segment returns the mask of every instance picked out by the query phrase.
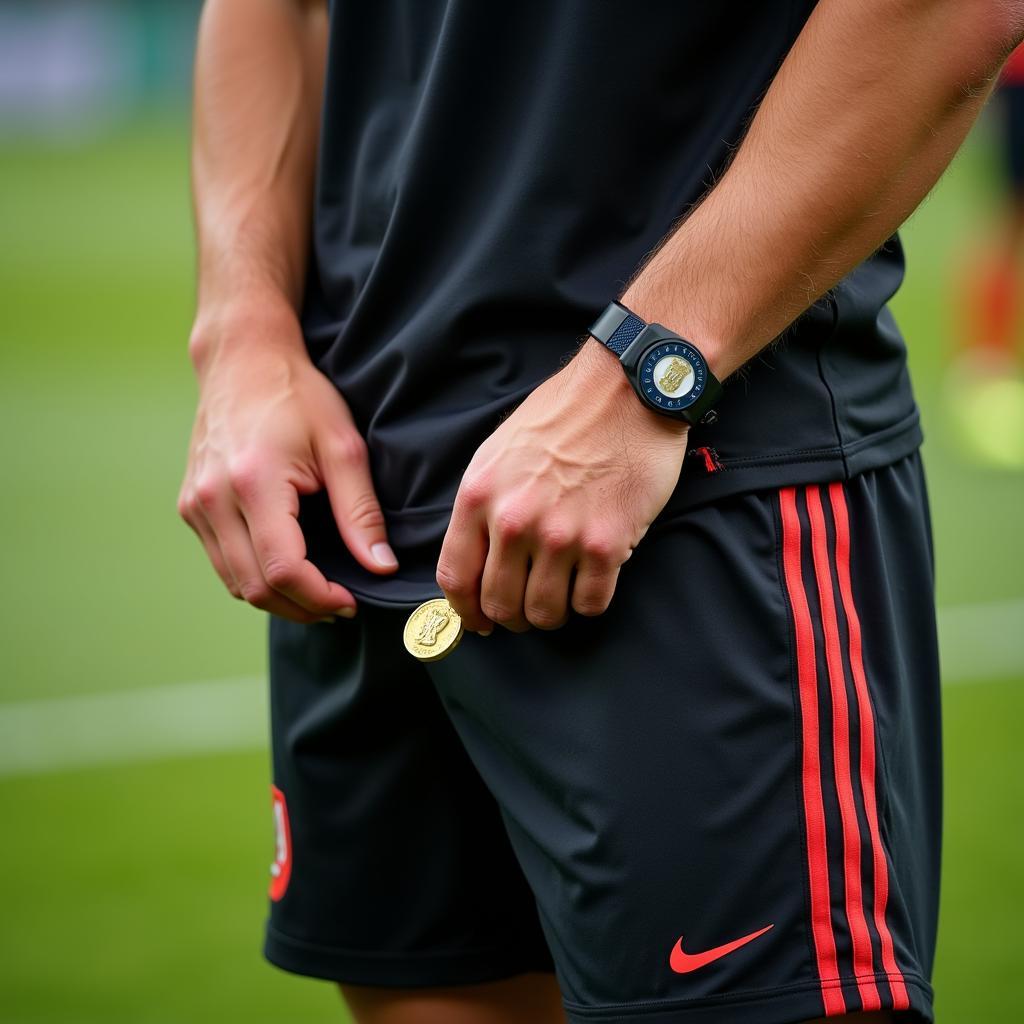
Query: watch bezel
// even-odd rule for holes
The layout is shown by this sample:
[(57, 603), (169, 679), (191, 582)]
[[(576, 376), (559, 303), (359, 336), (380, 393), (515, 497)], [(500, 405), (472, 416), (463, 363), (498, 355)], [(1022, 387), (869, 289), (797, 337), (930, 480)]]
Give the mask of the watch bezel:
[[(694, 417), (690, 411), (701, 404), (708, 392), (708, 384), (714, 379), (704, 356), (692, 342), (660, 324), (651, 323), (644, 328), (622, 354), (620, 358), (633, 390), (644, 404), (658, 413), (692, 422), (700, 421), (700, 416)], [(644, 364), (658, 348), (667, 344), (680, 346), (681, 353), (693, 367), (698, 380), (679, 404), (670, 404), (672, 400), (660, 401), (646, 393), (642, 378)]]

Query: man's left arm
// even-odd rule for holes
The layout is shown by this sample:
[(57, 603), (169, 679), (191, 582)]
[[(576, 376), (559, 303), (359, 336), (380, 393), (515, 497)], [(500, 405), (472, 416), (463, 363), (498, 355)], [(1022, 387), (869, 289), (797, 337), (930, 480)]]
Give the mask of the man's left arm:
[(893, 234), (925, 197), (957, 151), (990, 93), (1003, 62), (1024, 33), (1024, 4), (1017, 0), (822, 0), (813, 12), (767, 92), (730, 167), (702, 204), (668, 237), (621, 297), (626, 306), (697, 341), (720, 379), (738, 368), (778, 335), (811, 304)]
[[(889, 237), (920, 203), (953, 157), (987, 98), (1006, 57), (1024, 36), (1023, 0), (820, 0), (775, 77), (725, 175), (635, 273), (620, 300), (646, 320), (660, 323), (698, 344), (718, 378), (727, 377), (783, 332), (790, 323)], [(670, 496), (682, 465), (687, 427), (640, 405), (611, 352), (590, 338), (562, 371), (542, 383), (479, 448), (463, 478), (438, 564), (437, 581), (468, 629), (487, 632), (495, 621), (515, 631), (563, 625), (571, 608), (584, 615), (601, 614), (611, 599), (619, 569)]]

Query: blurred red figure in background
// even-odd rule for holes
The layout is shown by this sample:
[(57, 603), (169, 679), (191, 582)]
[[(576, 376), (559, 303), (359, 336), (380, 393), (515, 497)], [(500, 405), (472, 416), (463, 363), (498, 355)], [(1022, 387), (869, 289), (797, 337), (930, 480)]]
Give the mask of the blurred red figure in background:
[(1018, 47), (1004, 66), (993, 107), (997, 117), (996, 141), (999, 149), (1000, 190), (993, 224), (988, 228), (979, 249), (972, 252), (957, 274), (961, 284), (959, 348), (946, 373), (946, 387), (957, 440), (966, 456), (990, 466), (1013, 470), (1024, 468), (1024, 379), (1019, 341), (1024, 283), (1020, 280), (1024, 258), (1024, 47)]
[(1007, 196), (1006, 215), (1003, 219), (1004, 234), (997, 242), (997, 250), (982, 295), (979, 343), (1006, 358), (1013, 358), (1018, 302), (1017, 271), (1024, 242), (1024, 48), (1018, 48), (1007, 63), (1000, 86), (1000, 140), (1009, 190)]

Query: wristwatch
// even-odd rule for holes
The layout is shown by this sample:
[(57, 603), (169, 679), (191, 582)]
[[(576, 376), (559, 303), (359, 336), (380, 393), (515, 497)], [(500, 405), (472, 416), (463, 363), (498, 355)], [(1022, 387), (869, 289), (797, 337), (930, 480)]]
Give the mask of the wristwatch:
[(612, 301), (589, 328), (589, 333), (617, 355), (629, 381), (641, 401), (656, 412), (697, 425), (711, 425), (719, 417), (713, 407), (722, 392), (722, 385), (711, 371), (704, 357), (694, 344), (660, 324), (648, 323), (617, 301)]

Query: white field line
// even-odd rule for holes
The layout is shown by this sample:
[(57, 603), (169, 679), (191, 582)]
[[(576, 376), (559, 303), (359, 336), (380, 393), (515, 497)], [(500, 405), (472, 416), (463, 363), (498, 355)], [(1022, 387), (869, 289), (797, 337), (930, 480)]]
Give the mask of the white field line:
[(948, 684), (1003, 679), (1024, 674), (1024, 598), (1006, 601), (952, 606), (938, 609), (938, 620), (943, 681)]
[(243, 678), (161, 685), (132, 690), (0, 704), (0, 777), (38, 774), (101, 764), (148, 761), (166, 757), (261, 748), (268, 740), (266, 687), (260, 678)]
[[(103, 764), (150, 761), (170, 757), (265, 748), (269, 731), (265, 680), (255, 677), (151, 686), (141, 689), (0, 704), (0, 777), (43, 774)], [(940, 610), (939, 619), (944, 683), (952, 684), (1024, 675), (1024, 600), (950, 607)]]

